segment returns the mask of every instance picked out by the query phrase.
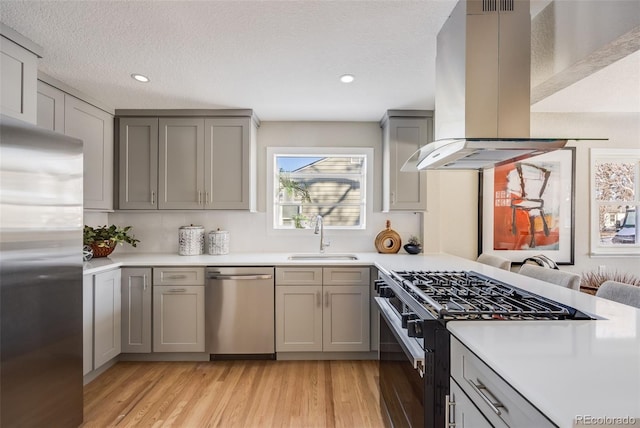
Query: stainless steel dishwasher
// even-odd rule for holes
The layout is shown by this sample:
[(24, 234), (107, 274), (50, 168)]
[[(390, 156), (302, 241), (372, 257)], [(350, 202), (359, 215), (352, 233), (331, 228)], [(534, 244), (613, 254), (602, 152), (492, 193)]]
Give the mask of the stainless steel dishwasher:
[(206, 347), (212, 359), (221, 358), (275, 358), (274, 267), (208, 267), (206, 274), (207, 281), (205, 291)]

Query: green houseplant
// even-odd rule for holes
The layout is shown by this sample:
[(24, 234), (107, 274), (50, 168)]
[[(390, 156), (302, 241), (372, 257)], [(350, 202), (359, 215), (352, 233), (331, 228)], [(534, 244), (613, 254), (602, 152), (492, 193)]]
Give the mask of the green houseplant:
[(117, 244), (127, 243), (135, 247), (139, 241), (131, 233), (132, 226), (120, 227), (114, 225), (108, 226), (100, 226), (95, 228), (90, 226), (85, 225), (83, 233), (83, 244), (92, 247), (94, 257), (106, 257), (112, 252)]

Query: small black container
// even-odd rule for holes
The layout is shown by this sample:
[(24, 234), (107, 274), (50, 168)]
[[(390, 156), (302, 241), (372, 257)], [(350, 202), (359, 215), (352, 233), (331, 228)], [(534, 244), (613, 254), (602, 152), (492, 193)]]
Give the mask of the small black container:
[(417, 254), (421, 252), (422, 251), (422, 247), (420, 245), (406, 244), (403, 247), (407, 253), (412, 254)]

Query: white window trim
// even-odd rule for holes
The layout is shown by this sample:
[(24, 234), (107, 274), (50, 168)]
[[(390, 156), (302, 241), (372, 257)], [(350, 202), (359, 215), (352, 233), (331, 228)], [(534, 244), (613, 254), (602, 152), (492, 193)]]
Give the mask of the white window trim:
[[(640, 164), (640, 149), (608, 149), (590, 148), (590, 155), (590, 230), (590, 243), (591, 250), (590, 255), (595, 257), (628, 256), (636, 256), (640, 254), (640, 244), (636, 237), (636, 244), (612, 247), (606, 246), (599, 245), (599, 216), (598, 205), (596, 202), (596, 191), (595, 180), (596, 162), (601, 161), (613, 160), (633, 161)], [(640, 174), (639, 170), (636, 175), (636, 200), (632, 203), (640, 206)]]
[(371, 218), (373, 211), (372, 205), (373, 197), (374, 148), (352, 147), (267, 147), (267, 169), (266, 192), (267, 229), (268, 235), (275, 236), (297, 236), (310, 233), (308, 229), (278, 229), (274, 228), (275, 207), (274, 202), (275, 189), (274, 188), (275, 182), (274, 181), (276, 165), (275, 160), (275, 155), (301, 155), (311, 157), (323, 157), (329, 155), (366, 155), (366, 160), (365, 193), (365, 211), (363, 215), (363, 223), (360, 228), (352, 228), (348, 229), (340, 228), (331, 228), (327, 227), (328, 230), (339, 230), (341, 235), (360, 235), (367, 232), (366, 227), (368, 218)]

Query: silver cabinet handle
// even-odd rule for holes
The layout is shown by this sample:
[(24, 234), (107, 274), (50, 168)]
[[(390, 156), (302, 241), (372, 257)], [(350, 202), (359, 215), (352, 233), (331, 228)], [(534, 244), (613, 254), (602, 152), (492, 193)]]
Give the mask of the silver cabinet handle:
[(396, 203), (396, 199), (395, 192), (391, 192), (390, 198), (391, 200), (391, 204), (395, 204)]
[(152, 190), (151, 193), (151, 205), (155, 205), (155, 191)]
[[(445, 400), (445, 428), (456, 428), (455, 415), (455, 402), (450, 395), (446, 395)], [(454, 419), (452, 422), (452, 414)]]
[(198, 204), (201, 205), (202, 203), (202, 192), (200, 191), (198, 191)]
[(486, 386), (482, 384), (478, 379), (476, 385), (471, 379), (466, 379), (474, 391), (480, 395), (483, 400), (492, 410), (497, 416), (501, 415), (500, 407), (504, 408), (503, 404), (498, 401), (494, 402), (488, 397), (487, 397), (483, 391), (484, 390), (488, 391), (492, 395), (493, 395), (487, 388)]
[(145, 273), (143, 276), (143, 291), (146, 291), (147, 289), (147, 276)]
[(188, 277), (185, 275), (169, 275), (165, 277), (168, 279), (185, 279)]
[(208, 205), (209, 203), (209, 192), (205, 192), (205, 205)]
[(317, 305), (319, 307), (323, 306), (322, 305), (322, 294), (320, 290), (318, 290), (316, 295)]
[(175, 289), (169, 289), (168, 291), (171, 293), (176, 293), (180, 292), (180, 293), (188, 291), (184, 288), (177, 289), (177, 288)]
[(207, 279), (220, 280), (259, 280), (272, 279), (272, 275), (268, 274), (257, 274), (235, 275), (230, 275), (210, 274)]
[(325, 291), (325, 307), (329, 308), (329, 291)]

